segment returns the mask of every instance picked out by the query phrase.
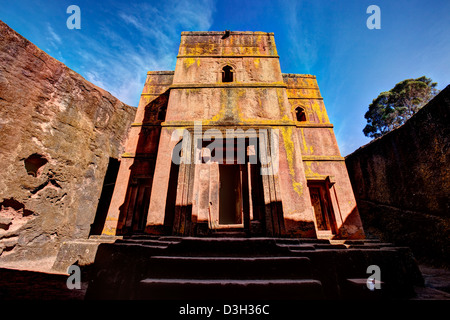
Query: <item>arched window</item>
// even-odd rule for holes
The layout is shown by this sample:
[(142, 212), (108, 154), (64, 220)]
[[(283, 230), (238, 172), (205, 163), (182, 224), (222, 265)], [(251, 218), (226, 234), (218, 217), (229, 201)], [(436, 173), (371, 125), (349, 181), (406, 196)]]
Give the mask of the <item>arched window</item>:
[(298, 107), (295, 109), (296, 121), (302, 122), (307, 121), (305, 112), (303, 108), (302, 107)]
[(228, 66), (223, 67), (222, 72), (222, 82), (233, 82), (233, 69), (232, 67), (227, 65)]

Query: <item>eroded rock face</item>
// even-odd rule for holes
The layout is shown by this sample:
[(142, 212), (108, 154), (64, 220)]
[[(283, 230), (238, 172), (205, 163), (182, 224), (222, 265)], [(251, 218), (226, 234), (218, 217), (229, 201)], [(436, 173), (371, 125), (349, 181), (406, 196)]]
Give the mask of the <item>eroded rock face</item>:
[(402, 126), (360, 148), (346, 157), (346, 163), (365, 228), (371, 233), (386, 241), (410, 247), (417, 258), (425, 262), (450, 267), (450, 248), (448, 244), (450, 235), (450, 84), (437, 95), (437, 96), (421, 109)]
[(10, 259), (33, 259), (55, 254), (61, 241), (88, 237), (94, 218), (109, 158), (119, 158), (131, 123), (135, 115), (135, 108), (126, 105), (107, 92), (95, 86), (60, 62), (51, 57), (0, 21), (0, 212), (0, 260)]

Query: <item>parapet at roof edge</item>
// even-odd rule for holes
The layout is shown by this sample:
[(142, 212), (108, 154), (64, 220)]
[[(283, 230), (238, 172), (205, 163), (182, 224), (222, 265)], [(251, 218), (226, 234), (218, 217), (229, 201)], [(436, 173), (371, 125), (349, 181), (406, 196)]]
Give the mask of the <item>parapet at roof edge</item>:
[(174, 75), (174, 72), (176, 71), (148, 71), (147, 74), (150, 75), (148, 74), (155, 75)]
[(283, 78), (284, 77), (286, 77), (291, 78), (289, 77), (296, 78), (314, 78), (315, 80), (316, 76), (315, 75), (307, 74), (300, 74), (286, 73), (282, 73)]
[[(220, 35), (220, 36), (224, 35), (225, 31), (183, 31), (182, 33), (181, 31), (181, 36), (205, 36)], [(274, 34), (275, 33), (271, 32), (251, 31), (230, 31), (230, 35), (266, 35), (273, 36)]]
[[(284, 77), (293, 78), (311, 78), (315, 79), (316, 77), (315, 75), (307, 74), (300, 74), (286, 73), (282, 73), (283, 78)], [(150, 75), (174, 75), (174, 72), (176, 71), (165, 70), (167, 71), (148, 71), (147, 74)]]

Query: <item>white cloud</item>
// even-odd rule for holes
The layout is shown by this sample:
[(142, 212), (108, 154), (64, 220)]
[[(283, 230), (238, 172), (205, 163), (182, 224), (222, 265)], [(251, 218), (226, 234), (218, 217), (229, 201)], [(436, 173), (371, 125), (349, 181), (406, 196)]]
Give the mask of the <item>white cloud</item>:
[(48, 40), (54, 44), (55, 44), (55, 42), (60, 45), (62, 42), (62, 41), (59, 35), (55, 33), (55, 32), (51, 26), (50, 23), (47, 23), (47, 30), (50, 36), (48, 39), (50, 39)]
[(214, 0), (199, 0), (190, 2), (172, 1), (161, 2), (154, 6), (146, 4), (121, 6), (117, 8), (117, 18), (120, 22), (110, 26), (105, 22), (99, 26), (102, 33), (102, 40), (86, 34), (81, 36), (83, 40), (83, 50), (78, 50), (83, 60), (83, 74), (88, 80), (110, 92), (122, 101), (131, 105), (137, 106), (146, 76), (147, 71), (156, 70), (174, 70), (181, 31), (198, 30), (209, 30), (212, 23), (212, 15), (214, 11)]
[(121, 12), (119, 15), (119, 17), (125, 21), (126, 23), (130, 24), (140, 31), (141, 32), (146, 32), (151, 31), (147, 26), (143, 24), (135, 17), (131, 15)]
[[(313, 14), (314, 11), (308, 10), (310, 11), (304, 10), (304, 7), (299, 7), (299, 2), (289, 2), (289, 4), (284, 7), (286, 18), (290, 27), (288, 31), (288, 35), (290, 39), (291, 47), (291, 54), (292, 58), (301, 63), (305, 73), (310, 73), (318, 59), (317, 38), (317, 34), (313, 34), (311, 31), (311, 25), (305, 24), (305, 12), (308, 12), (308, 15)], [(309, 5), (313, 5), (313, 3), (309, 3)]]

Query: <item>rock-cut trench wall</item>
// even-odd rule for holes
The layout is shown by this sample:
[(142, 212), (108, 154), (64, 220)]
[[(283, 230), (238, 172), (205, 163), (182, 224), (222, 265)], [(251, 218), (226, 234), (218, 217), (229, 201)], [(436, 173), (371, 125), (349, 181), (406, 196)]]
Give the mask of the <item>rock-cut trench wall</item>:
[(118, 159), (123, 150), (127, 134), (136, 112), (134, 108), (123, 103), (109, 93), (87, 81), (62, 63), (51, 57), (0, 21), (0, 261), (39, 259), (55, 255), (62, 241), (87, 238), (94, 219), (106, 171), (111, 158)]
[(402, 126), (362, 147), (346, 157), (346, 163), (363, 224), (366, 232), (372, 233), (385, 240), (410, 247), (417, 258), (429, 263), (450, 266), (450, 248), (449, 244), (450, 234), (450, 86), (448, 86), (431, 101), (421, 109)]

